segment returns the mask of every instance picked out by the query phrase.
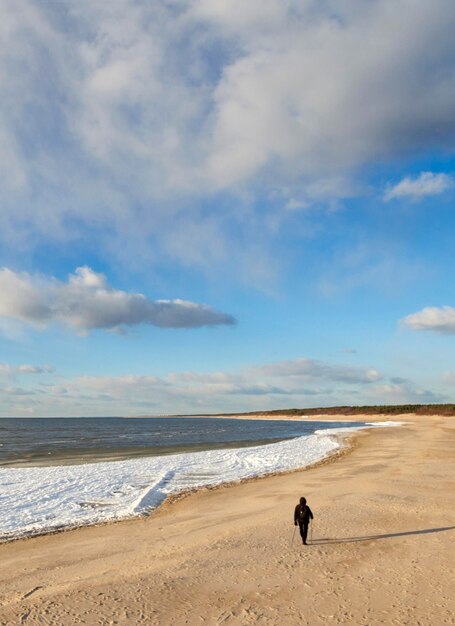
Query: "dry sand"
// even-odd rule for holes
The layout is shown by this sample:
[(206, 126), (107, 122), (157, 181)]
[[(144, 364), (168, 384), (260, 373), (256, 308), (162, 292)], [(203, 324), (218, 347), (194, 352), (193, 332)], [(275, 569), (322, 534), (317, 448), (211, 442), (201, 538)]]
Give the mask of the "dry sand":
[[(0, 545), (0, 624), (5, 625), (132, 625), (139, 624), (182, 625), (327, 625), (331, 624), (437, 626), (455, 623), (454, 549), (455, 531), (455, 422), (454, 418), (405, 416), (414, 422), (398, 428), (372, 429), (356, 436), (352, 450), (336, 460), (306, 470), (195, 493), (165, 506), (148, 518), (89, 528)], [(313, 542), (305, 548), (296, 535), (292, 546), (292, 511), (299, 495), (306, 495), (315, 514)]]

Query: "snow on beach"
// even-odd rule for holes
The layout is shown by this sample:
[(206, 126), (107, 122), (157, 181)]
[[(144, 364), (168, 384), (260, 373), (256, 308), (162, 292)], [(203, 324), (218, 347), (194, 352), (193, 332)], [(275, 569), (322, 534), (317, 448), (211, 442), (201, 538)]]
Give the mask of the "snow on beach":
[[(213, 450), (136, 459), (69, 466), (10, 468), (0, 468), (0, 541), (67, 528), (127, 518), (143, 514), (157, 507), (168, 496), (185, 490), (215, 485), (307, 466), (332, 454), (343, 446), (343, 437), (360, 427), (319, 430), (310, 435), (266, 445), (237, 449)], [(400, 423), (387, 422), (371, 424), (367, 426), (392, 426)]]

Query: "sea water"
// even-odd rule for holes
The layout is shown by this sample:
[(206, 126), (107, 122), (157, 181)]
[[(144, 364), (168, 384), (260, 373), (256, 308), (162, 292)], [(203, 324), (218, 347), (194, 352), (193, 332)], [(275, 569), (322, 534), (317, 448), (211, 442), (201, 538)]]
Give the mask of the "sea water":
[(368, 425), (364, 423), (245, 420), (210, 418), (155, 418), (133, 419), (110, 418), (58, 419), (0, 419), (0, 541), (78, 526), (122, 519), (147, 513), (158, 506), (169, 495), (188, 490), (304, 467), (330, 455), (342, 446), (341, 435)]

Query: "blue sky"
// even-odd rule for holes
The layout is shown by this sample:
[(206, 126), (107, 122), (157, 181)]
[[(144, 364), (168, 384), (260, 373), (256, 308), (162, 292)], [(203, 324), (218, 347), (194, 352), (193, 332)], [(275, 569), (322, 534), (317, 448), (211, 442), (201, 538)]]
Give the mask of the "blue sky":
[(352, 1), (232, 0), (77, 2), (6, 0), (1, 6), (0, 201), (0, 415), (124, 415), (213, 412), (374, 403), (453, 402), (455, 386), (454, 202), (455, 198), (455, 6), (448, 0), (383, 0), (361, 3)]

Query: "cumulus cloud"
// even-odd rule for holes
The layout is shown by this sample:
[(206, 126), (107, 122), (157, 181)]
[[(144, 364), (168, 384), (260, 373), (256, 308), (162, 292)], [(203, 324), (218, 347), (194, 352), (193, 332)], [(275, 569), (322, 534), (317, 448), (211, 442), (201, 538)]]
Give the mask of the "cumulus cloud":
[[(5, 241), (36, 241), (36, 235), (61, 241), (90, 232), (99, 245), (110, 246), (121, 256), (127, 242), (194, 266), (238, 258), (231, 250), (243, 251), (243, 241), (258, 241), (256, 212), (275, 210), (254, 201), (255, 195), (284, 193), (279, 209), (304, 207), (309, 200), (345, 197), (358, 187), (350, 183), (365, 164), (422, 154), (427, 148), (452, 150), (455, 144), (455, 93), (453, 25), (455, 6), (451, 0), (402, 0), (361, 3), (349, 3), (288, 0), (196, 0), (166, 3), (129, 0), (51, 3), (39, 3), (32, 0), (5, 0), (1, 5), (0, 77), (2, 82), (0, 118), (2, 197), (0, 204), (0, 231)], [(214, 198), (213, 194), (228, 194), (222, 210), (210, 211), (202, 211), (200, 199)], [(184, 247), (175, 243), (191, 223), (199, 225)], [(248, 211), (239, 210), (246, 187), (253, 199)], [(396, 19), (412, 11), (413, 20)]]
[(401, 321), (404, 325), (413, 330), (422, 331), (433, 331), (438, 333), (447, 335), (451, 334), (455, 334), (455, 307), (444, 306), (442, 307), (426, 307), (420, 311), (407, 316)]
[[(253, 175), (273, 161), (275, 174), (284, 175), (282, 165), (293, 175), (310, 175), (313, 179), (383, 157), (402, 153), (423, 140), (422, 135), (412, 137), (412, 128), (434, 136), (435, 117), (452, 124), (440, 107), (447, 94), (455, 85), (432, 77), (425, 59), (425, 41), (433, 29), (444, 32), (442, 7), (433, 14), (420, 2), (414, 5), (418, 18), (406, 26), (392, 18), (392, 13), (405, 11), (408, 3), (375, 3), (354, 9), (352, 5), (326, 4), (284, 2), (278, 16), (272, 10), (254, 21), (250, 20), (236, 31), (245, 52), (225, 68), (223, 78), (215, 91), (216, 112), (213, 144), (208, 163), (210, 176), (220, 183), (231, 184)], [(207, 10), (206, 15), (221, 29), (233, 33), (231, 12), (235, 7), (223, 2), (223, 11)], [(414, 88), (418, 89), (432, 112), (427, 115), (411, 95)], [(430, 91), (439, 92), (438, 101), (430, 103), (423, 90), (423, 84), (430, 85)], [(374, 42), (378, 36), (382, 42), (380, 54)], [(447, 40), (444, 34), (439, 50), (446, 49)], [(418, 85), (425, 75), (424, 83)]]
[(61, 322), (81, 333), (96, 329), (116, 330), (143, 324), (149, 324), (163, 328), (191, 328), (236, 323), (232, 316), (219, 312), (208, 306), (178, 299), (174, 300), (151, 300), (142, 294), (129, 293), (115, 289), (108, 284), (105, 276), (85, 266), (76, 269), (75, 273), (70, 275), (67, 282), (41, 276), (35, 276), (25, 273), (18, 273), (6, 268), (0, 269), (0, 316), (15, 319), (38, 327), (45, 327), (52, 322)]
[(396, 198), (410, 197), (411, 199), (416, 200), (428, 196), (438, 195), (453, 187), (454, 183), (453, 177), (447, 174), (441, 173), (437, 174), (430, 172), (422, 172), (418, 177), (406, 177), (396, 184), (387, 188), (384, 194), (384, 200), (389, 201)]

